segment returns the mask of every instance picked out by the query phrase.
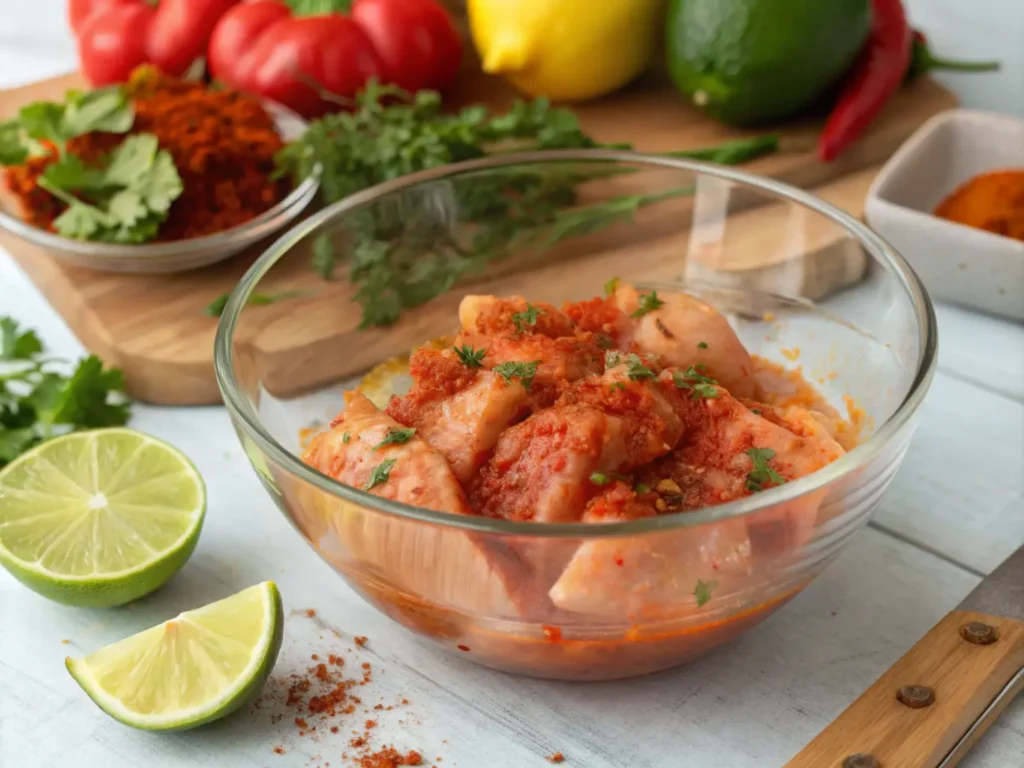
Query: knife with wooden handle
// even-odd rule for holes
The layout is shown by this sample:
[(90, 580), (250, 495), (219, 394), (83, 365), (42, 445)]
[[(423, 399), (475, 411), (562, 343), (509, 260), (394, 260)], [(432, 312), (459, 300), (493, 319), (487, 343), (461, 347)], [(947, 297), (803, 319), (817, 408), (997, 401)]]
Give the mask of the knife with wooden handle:
[(1024, 545), (978, 585), (953, 612), (948, 614), (832, 723), (788, 763), (785, 768), (949, 768), (956, 766), (1015, 696), (1024, 690)]

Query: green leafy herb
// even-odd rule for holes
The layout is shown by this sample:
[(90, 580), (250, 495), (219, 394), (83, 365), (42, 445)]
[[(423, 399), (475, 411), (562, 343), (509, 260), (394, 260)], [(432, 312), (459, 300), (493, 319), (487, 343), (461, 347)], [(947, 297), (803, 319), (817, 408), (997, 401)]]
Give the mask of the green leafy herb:
[(602, 333), (597, 333), (595, 336), (595, 341), (598, 347), (602, 349), (607, 350), (613, 347), (614, 343), (613, 339), (608, 334)]
[(482, 367), (482, 361), (486, 353), (486, 349), (477, 350), (467, 344), (460, 347), (452, 347), (461, 362), (468, 368), (478, 368)]
[(718, 587), (718, 582), (714, 580), (705, 581), (698, 579), (692, 594), (695, 596), (698, 607), (703, 607), (711, 598), (713, 591)]
[(343, 444), (349, 444), (351, 439), (350, 433), (346, 432), (344, 434), (343, 432), (342, 440)]
[(88, 91), (70, 90), (66, 92), (64, 102), (35, 102), (22, 107), (17, 117), (0, 124), (0, 165), (22, 164), (27, 157), (43, 153), (39, 140), (52, 141), (61, 156), (65, 156), (67, 140), (90, 132), (127, 133), (134, 121), (134, 108), (121, 86), (117, 85)]
[[(259, 306), (268, 305), (300, 297), (309, 295), (309, 291), (299, 290), (290, 290), (273, 293), (252, 293), (246, 302), (247, 306)], [(226, 292), (211, 301), (204, 310), (204, 314), (214, 317), (218, 317), (222, 315), (230, 294)]]
[(635, 381), (643, 379), (653, 379), (656, 375), (652, 370), (645, 366), (641, 358), (635, 354), (631, 354), (626, 357), (627, 369), (627, 374), (630, 380)]
[(769, 466), (768, 462), (775, 456), (775, 451), (769, 448), (754, 448), (744, 451), (750, 458), (753, 464), (753, 470), (748, 473), (745, 487), (752, 492), (762, 491), (768, 484), (782, 484), (786, 482), (785, 478)]
[(622, 357), (620, 352), (616, 350), (608, 350), (605, 355), (605, 367), (606, 369), (615, 367), (622, 364)]
[(621, 390), (625, 390), (625, 385), (622, 381), (613, 382), (610, 386), (610, 390), (613, 391)]
[(22, 453), (49, 438), (74, 430), (123, 425), (127, 421), (130, 407), (123, 394), (123, 379), (120, 370), (105, 368), (97, 357), (89, 356), (79, 361), (67, 376), (58, 361), (43, 357), (43, 346), (34, 332), (21, 329), (12, 318), (0, 318), (0, 467), (10, 462)]
[(753, 408), (752, 407), (751, 412), (757, 415), (762, 415), (762, 413), (761, 409)]
[(159, 149), (156, 137), (151, 134), (136, 134), (127, 137), (107, 158), (104, 167), (88, 167), (76, 156), (65, 156), (49, 166), (39, 178), (39, 185), (69, 206), (54, 222), (55, 229), (64, 236), (75, 239), (120, 243), (139, 243), (154, 239), (160, 224), (166, 219), (171, 203), (182, 193), (183, 187), (170, 153)]
[[(362, 327), (392, 324), (408, 308), (419, 306), (499, 261), (529, 252), (539, 252), (568, 237), (591, 232), (628, 219), (640, 208), (693, 192), (691, 187), (621, 197), (595, 204), (578, 205), (577, 186), (589, 180), (631, 172), (629, 168), (567, 161), (499, 168), (467, 178), (456, 177), (430, 188), (437, 193), (393, 195), (349, 215), (347, 226), (353, 236), (346, 250), (348, 276), (363, 311)], [(357, 97), (352, 109), (333, 113), (311, 123), (302, 137), (282, 150), (277, 159), (279, 173), (300, 180), (319, 173), (321, 194), (328, 204), (376, 184), (422, 170), (509, 151), (603, 147), (626, 148), (626, 145), (602, 145), (583, 132), (573, 111), (552, 108), (546, 100), (516, 101), (507, 113), (492, 115), (482, 106), (468, 106), (454, 113), (443, 109), (440, 94), (425, 90), (412, 95), (394, 87), (371, 82)], [(734, 164), (776, 150), (778, 138), (769, 135), (676, 154)], [(335, 256), (314, 250), (314, 266), (320, 274), (333, 274)]]
[(519, 380), (523, 387), (528, 390), (530, 389), (537, 372), (537, 367), (540, 361), (527, 362), (521, 361), (509, 361), (494, 367), (493, 371), (503, 377), (506, 383), (511, 383), (514, 378)]
[(613, 277), (608, 281), (604, 284), (604, 295), (609, 296), (613, 295), (616, 291), (621, 278), (617, 277)]
[(655, 290), (648, 294), (641, 294), (640, 299), (640, 305), (635, 311), (631, 313), (631, 317), (638, 318), (643, 316), (650, 312), (655, 310), (664, 305), (665, 302), (659, 299)]
[(706, 342), (702, 341), (697, 343), (697, 347), (701, 349), (706, 349), (708, 348), (708, 344)]
[(639, 483), (634, 486), (634, 491), (638, 494), (645, 494), (650, 492), (651, 490), (649, 486), (643, 483)]
[(541, 311), (527, 302), (527, 309), (522, 312), (517, 312), (512, 315), (512, 321), (516, 328), (520, 332), (524, 332), (527, 326), (531, 327), (536, 325), (539, 316), (545, 312)]
[(717, 381), (699, 372), (705, 370), (703, 365), (694, 366), (690, 365), (684, 372), (675, 372), (673, 379), (678, 388), (691, 390), (693, 399), (697, 400), (702, 398), (709, 399), (718, 397), (719, 393), (716, 387)]
[(337, 254), (331, 241), (326, 233), (322, 233), (313, 240), (311, 264), (313, 270), (325, 280), (332, 280), (337, 263)]
[(595, 472), (590, 475), (590, 480), (593, 484), (601, 486), (607, 485), (611, 482), (611, 478), (604, 474), (599, 472)]
[(391, 458), (385, 460), (378, 465), (374, 467), (364, 488), (365, 490), (369, 490), (373, 488), (377, 485), (385, 483), (389, 478), (390, 473), (396, 463), (396, 459)]
[(416, 431), (415, 428), (389, 428), (381, 442), (373, 447), (375, 451), (387, 445), (393, 445), (403, 444), (409, 441), (414, 435)]

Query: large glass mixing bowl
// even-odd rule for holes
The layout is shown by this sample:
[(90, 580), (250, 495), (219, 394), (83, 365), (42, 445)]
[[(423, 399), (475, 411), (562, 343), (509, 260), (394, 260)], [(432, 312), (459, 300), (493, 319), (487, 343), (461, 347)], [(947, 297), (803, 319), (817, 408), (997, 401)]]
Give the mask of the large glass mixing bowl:
[[(549, 678), (602, 680), (646, 674), (687, 662), (754, 626), (809, 584), (868, 519), (903, 458), (936, 362), (936, 323), (931, 305), (917, 277), (903, 259), (861, 223), (803, 190), (727, 168), (621, 152), (561, 151), (474, 161), (404, 177), (354, 195), (316, 214), (281, 237), (250, 269), (228, 301), (216, 339), (216, 374), (237, 432), (268, 493), (307, 541), (356, 591), (397, 622), (455, 654), (501, 670)], [(516, 294), (551, 304), (595, 296), (613, 275), (663, 292), (682, 289), (702, 297), (727, 316), (752, 354), (795, 368), (864, 428), (860, 445), (817, 473), (737, 501), (692, 512), (606, 525), (529, 523), (441, 513), (392, 502), (326, 477), (301, 462), (302, 431), (329, 422), (362, 371), (457, 327), (457, 303), (464, 293)], [(537, 177), (563, 185), (555, 203), (567, 211), (551, 222), (540, 206), (516, 208), (535, 228), (523, 236), (524, 217), (487, 251), (488, 264), (439, 298), (409, 310), (392, 327), (359, 328), (361, 310), (346, 282), (321, 283), (309, 270), (309, 259), (331, 245), (372, 289), (375, 258), (400, 271), (407, 305), (440, 268), (472, 253), (484, 234), (509, 219), (508, 205), (489, 210), (493, 189), (528, 189)], [(574, 567), (574, 610), (556, 607), (551, 597)], [(259, 295), (299, 289), (299, 298), (268, 305)], [(526, 192), (510, 192), (517, 203), (529, 203)]]

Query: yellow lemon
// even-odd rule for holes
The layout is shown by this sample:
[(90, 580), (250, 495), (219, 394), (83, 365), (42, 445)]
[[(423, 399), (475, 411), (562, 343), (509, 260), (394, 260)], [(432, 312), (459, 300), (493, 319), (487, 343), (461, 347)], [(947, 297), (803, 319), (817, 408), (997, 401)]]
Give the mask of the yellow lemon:
[(485, 72), (504, 76), (519, 90), (536, 97), (544, 96), (556, 101), (580, 101), (612, 92), (629, 82), (645, 69), (655, 57), (665, 12), (663, 0), (468, 0), (468, 10), (471, 32)]

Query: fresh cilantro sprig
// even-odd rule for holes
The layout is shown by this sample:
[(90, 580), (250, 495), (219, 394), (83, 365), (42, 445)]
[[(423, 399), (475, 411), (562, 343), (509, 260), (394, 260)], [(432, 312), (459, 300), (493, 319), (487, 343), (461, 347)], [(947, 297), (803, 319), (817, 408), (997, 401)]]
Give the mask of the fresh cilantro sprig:
[(525, 332), (527, 327), (535, 326), (540, 315), (544, 314), (544, 311), (537, 308), (527, 302), (527, 309), (521, 312), (514, 313), (511, 319), (516, 328), (520, 333)]
[(635, 311), (631, 313), (631, 318), (639, 318), (655, 310), (664, 305), (664, 301), (658, 298), (656, 290), (648, 294), (641, 294), (639, 307)]
[(403, 444), (412, 439), (416, 432), (415, 428), (389, 428), (383, 439), (374, 446), (372, 450), (376, 451), (387, 445), (398, 445)]
[(518, 379), (519, 381), (526, 390), (530, 390), (532, 384), (537, 372), (537, 367), (540, 361), (524, 362), (526, 361), (509, 361), (496, 366), (492, 370), (503, 378), (505, 382), (511, 384), (513, 379)]
[(623, 357), (618, 351), (612, 350), (605, 353), (605, 364), (606, 368), (613, 368), (621, 365), (625, 365), (627, 369), (627, 376), (632, 381), (638, 381), (642, 379), (651, 379), (656, 378), (656, 374), (648, 367), (644, 363), (641, 357), (635, 353), (631, 353)]
[(716, 388), (718, 382), (700, 371), (704, 370), (703, 365), (695, 366), (691, 365), (682, 373), (676, 371), (673, 376), (674, 382), (678, 388), (691, 390), (693, 399), (697, 400), (702, 398), (707, 399), (717, 398), (720, 394)]
[(130, 406), (123, 394), (123, 379), (120, 370), (105, 368), (97, 357), (89, 356), (79, 361), (69, 375), (63, 372), (67, 369), (57, 361), (45, 357), (43, 345), (33, 331), (21, 329), (15, 320), (5, 317), (0, 319), (0, 467), (44, 440), (74, 430), (123, 425), (128, 420)]
[(703, 607), (706, 603), (710, 601), (713, 591), (717, 588), (718, 584), (716, 580), (710, 580), (706, 582), (698, 578), (692, 594), (696, 599), (698, 607)]
[(183, 192), (182, 182), (169, 152), (160, 149), (156, 137), (151, 134), (135, 134), (125, 138), (99, 167), (86, 166), (77, 156), (66, 155), (47, 167), (39, 179), (39, 185), (69, 206), (53, 223), (58, 233), (73, 239), (120, 243), (140, 243), (155, 239), (160, 224), (166, 220), (171, 203)]
[(67, 141), (90, 132), (127, 133), (134, 121), (134, 108), (122, 86), (116, 85), (89, 91), (71, 90), (67, 91), (63, 102), (39, 101), (23, 106), (16, 117), (0, 123), (0, 165), (19, 165), (30, 157), (47, 153), (40, 141), (51, 141), (61, 156), (65, 156)]
[(468, 368), (481, 368), (483, 359), (486, 354), (486, 349), (477, 350), (468, 345), (464, 345), (452, 347), (460, 361)]
[(745, 450), (745, 454), (752, 460), (753, 468), (747, 475), (746, 488), (752, 492), (759, 492), (769, 485), (778, 485), (786, 482), (785, 478), (769, 466), (768, 462), (775, 456), (775, 450), (768, 448), (755, 448)]
[[(693, 192), (691, 187), (621, 197), (590, 205), (578, 206), (577, 185), (594, 179), (632, 172), (631, 168), (569, 162), (500, 167), (471, 177), (455, 177), (431, 187), (396, 195), (349, 213), (344, 254), (325, 234), (317, 237), (312, 246), (312, 266), (324, 279), (331, 279), (342, 256), (348, 261), (348, 279), (355, 288), (354, 300), (363, 307), (362, 328), (394, 323), (406, 309), (416, 307), (448, 291), (460, 281), (510, 257), (551, 247), (560, 241), (630, 219), (640, 208)], [(625, 148), (629, 146), (601, 144), (583, 132), (573, 111), (552, 108), (546, 100), (516, 101), (508, 112), (492, 116), (483, 106), (470, 106), (455, 112), (444, 112), (439, 93), (423, 90), (414, 95), (372, 81), (356, 100), (352, 110), (334, 113), (314, 121), (302, 136), (282, 150), (277, 159), (279, 173), (301, 180), (318, 172), (321, 195), (329, 204), (367, 187), (425, 169), (517, 150), (608, 147)], [(670, 154), (724, 163), (738, 163), (777, 150), (777, 136), (765, 136)]]
[(364, 490), (370, 490), (376, 486), (387, 482), (391, 472), (396, 462), (395, 458), (390, 458), (383, 461), (372, 469)]

